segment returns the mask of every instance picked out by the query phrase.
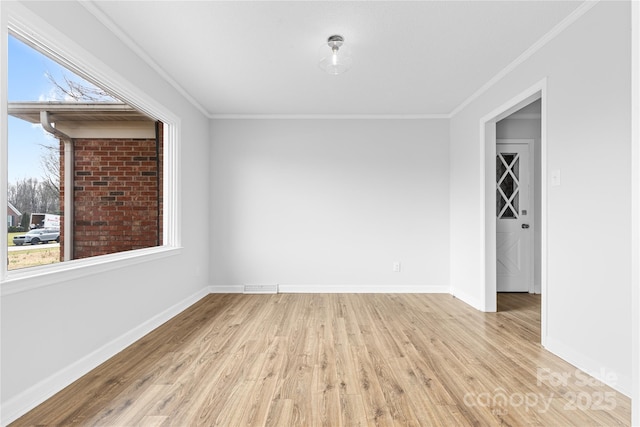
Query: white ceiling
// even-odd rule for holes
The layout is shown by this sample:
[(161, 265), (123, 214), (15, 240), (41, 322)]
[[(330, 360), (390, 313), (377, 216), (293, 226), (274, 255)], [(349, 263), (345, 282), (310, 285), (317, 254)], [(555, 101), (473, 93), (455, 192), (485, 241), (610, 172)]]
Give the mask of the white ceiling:
[[(104, 23), (117, 26), (121, 37), (140, 52), (166, 75), (208, 116), (233, 115), (380, 115), (394, 116), (449, 114), (581, 5), (579, 1), (519, 1), (256, 1), (192, 1), (94, 1), (92, 10)], [(343, 35), (352, 52), (354, 66), (347, 73), (337, 76), (328, 75), (318, 68), (319, 48), (331, 34)]]

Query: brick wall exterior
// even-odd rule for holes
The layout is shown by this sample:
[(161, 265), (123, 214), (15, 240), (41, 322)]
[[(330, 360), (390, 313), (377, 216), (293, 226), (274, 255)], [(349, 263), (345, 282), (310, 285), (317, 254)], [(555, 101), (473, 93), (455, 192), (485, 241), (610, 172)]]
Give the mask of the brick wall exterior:
[[(158, 123), (158, 142), (154, 139), (74, 139), (74, 220), (73, 259), (77, 259), (137, 249), (162, 245), (162, 125)], [(64, 208), (64, 145), (61, 141), (61, 212)], [(61, 243), (64, 244), (65, 233), (63, 225), (61, 231)]]
[(8, 205), (7, 208), (7, 215), (8, 223), (7, 225), (11, 226), (16, 227), (20, 225), (20, 215), (16, 215), (14, 211)]

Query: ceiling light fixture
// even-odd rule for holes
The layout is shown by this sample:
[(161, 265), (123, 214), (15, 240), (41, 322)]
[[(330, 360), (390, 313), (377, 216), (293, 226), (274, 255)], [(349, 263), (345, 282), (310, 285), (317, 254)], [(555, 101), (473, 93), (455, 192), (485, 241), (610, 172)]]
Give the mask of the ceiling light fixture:
[(344, 37), (337, 35), (333, 35), (328, 38), (326, 44), (321, 45), (321, 59), (319, 65), (321, 69), (332, 75), (336, 75), (341, 74), (349, 70), (352, 62), (351, 56), (347, 46), (344, 43)]

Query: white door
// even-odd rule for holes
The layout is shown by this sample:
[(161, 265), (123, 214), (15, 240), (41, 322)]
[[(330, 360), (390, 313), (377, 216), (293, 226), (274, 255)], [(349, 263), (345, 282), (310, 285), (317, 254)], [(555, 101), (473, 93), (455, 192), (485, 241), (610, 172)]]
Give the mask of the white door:
[(496, 167), (496, 212), (497, 224), (496, 228), (497, 287), (497, 292), (533, 292), (533, 250), (532, 246), (533, 242), (533, 210), (530, 201), (530, 171), (530, 144), (502, 144), (498, 142), (497, 146)]

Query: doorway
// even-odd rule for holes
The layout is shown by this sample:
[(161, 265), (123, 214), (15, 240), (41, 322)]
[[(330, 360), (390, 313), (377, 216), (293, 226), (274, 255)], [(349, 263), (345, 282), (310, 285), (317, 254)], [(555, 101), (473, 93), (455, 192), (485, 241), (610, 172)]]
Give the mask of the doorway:
[[(504, 118), (496, 122), (496, 267), (496, 291), (501, 292), (524, 292), (542, 294), (541, 279), (541, 204), (541, 177), (542, 99), (538, 98)], [(506, 164), (511, 161), (511, 168)]]
[[(483, 297), (484, 311), (489, 312), (497, 311), (497, 226), (496, 169), (497, 139), (534, 139), (530, 135), (514, 134), (512, 129), (505, 129), (497, 125), (504, 119), (510, 118), (506, 121), (515, 122), (527, 118), (533, 118), (533, 114), (539, 115), (538, 138), (533, 148), (534, 162), (534, 223), (528, 223), (533, 230), (534, 248), (534, 259), (533, 263), (534, 279), (533, 292), (541, 294), (541, 341), (544, 346), (546, 339), (547, 300), (546, 296), (546, 231), (547, 227), (546, 212), (546, 126), (546, 93), (547, 81), (543, 79), (506, 102), (480, 119), (480, 139), (483, 150), (481, 157), (484, 179), (481, 185), (483, 195), (484, 253), (484, 293)], [(524, 108), (537, 101), (539, 113), (533, 113)]]

